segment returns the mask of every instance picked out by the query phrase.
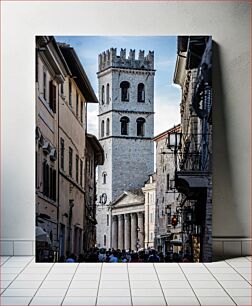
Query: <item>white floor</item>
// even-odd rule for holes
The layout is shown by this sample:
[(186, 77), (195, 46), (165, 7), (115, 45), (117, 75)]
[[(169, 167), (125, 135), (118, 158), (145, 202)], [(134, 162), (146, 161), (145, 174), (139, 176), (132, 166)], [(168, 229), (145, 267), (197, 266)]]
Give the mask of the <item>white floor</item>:
[(35, 263), (34, 257), (19, 257), (1, 257), (1, 288), (0, 305), (91, 305), (157, 305), (232, 305), (252, 305), (251, 298), (251, 257), (242, 257), (219, 262), (201, 264), (185, 263), (181, 264), (173, 263), (159, 263), (155, 264), (143, 263), (122, 264), (72, 263)]

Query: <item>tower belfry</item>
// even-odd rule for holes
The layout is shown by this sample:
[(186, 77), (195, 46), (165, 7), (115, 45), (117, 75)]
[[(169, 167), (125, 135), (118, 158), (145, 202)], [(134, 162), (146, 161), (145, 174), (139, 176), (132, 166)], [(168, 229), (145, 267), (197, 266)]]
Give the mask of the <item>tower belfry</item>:
[(109, 209), (109, 204), (113, 201), (124, 191), (141, 188), (147, 180), (149, 175), (153, 173), (154, 167), (154, 146), (152, 141), (154, 130), (154, 51), (149, 51), (146, 56), (144, 50), (140, 50), (137, 59), (135, 50), (130, 49), (128, 57), (126, 55), (126, 49), (121, 49), (118, 56), (116, 48), (112, 48), (100, 54), (98, 58), (99, 106), (99, 140), (104, 149), (105, 155), (105, 161), (103, 165), (98, 167), (97, 195), (97, 242), (99, 247), (109, 248), (111, 245), (111, 223)]

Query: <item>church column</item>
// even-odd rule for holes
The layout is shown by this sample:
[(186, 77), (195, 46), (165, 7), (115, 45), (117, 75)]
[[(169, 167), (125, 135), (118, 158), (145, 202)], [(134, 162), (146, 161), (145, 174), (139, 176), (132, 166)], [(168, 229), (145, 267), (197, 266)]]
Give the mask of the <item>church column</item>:
[(125, 225), (124, 230), (124, 248), (127, 250), (131, 247), (130, 242), (131, 235), (130, 226), (130, 214), (125, 214), (124, 217), (124, 227)]
[(131, 213), (131, 248), (132, 250), (136, 250), (137, 238), (137, 214), (135, 213)]
[(118, 216), (114, 215), (112, 218), (112, 248), (117, 249), (118, 247)]
[(143, 248), (144, 246), (144, 216), (143, 212), (139, 212), (137, 213), (138, 217), (138, 228), (139, 226), (138, 237), (140, 246), (138, 247)]
[(122, 250), (124, 246), (124, 215), (122, 214), (120, 215), (118, 215), (118, 248)]

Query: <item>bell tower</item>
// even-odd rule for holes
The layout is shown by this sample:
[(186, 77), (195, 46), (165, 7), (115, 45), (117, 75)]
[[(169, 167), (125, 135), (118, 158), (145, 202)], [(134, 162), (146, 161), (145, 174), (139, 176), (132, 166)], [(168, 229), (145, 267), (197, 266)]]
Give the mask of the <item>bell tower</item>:
[(109, 205), (124, 191), (143, 187), (149, 176), (154, 170), (154, 145), (152, 140), (154, 131), (154, 78), (155, 74), (154, 65), (154, 52), (149, 51), (146, 56), (144, 50), (140, 50), (137, 59), (135, 54), (135, 50), (130, 50), (127, 58), (126, 49), (121, 49), (118, 56), (116, 48), (112, 48), (100, 54), (98, 58), (99, 106), (99, 140), (104, 149), (105, 155), (105, 160), (104, 165), (98, 167), (97, 196), (97, 242), (99, 247), (109, 248), (111, 245), (111, 220)]

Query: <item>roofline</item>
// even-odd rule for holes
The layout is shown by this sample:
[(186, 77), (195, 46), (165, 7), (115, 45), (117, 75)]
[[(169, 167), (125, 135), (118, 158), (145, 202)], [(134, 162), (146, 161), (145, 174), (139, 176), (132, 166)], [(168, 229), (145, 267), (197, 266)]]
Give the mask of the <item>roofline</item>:
[[(70, 60), (72, 59), (74, 63), (73, 64), (77, 70), (77, 73), (80, 75), (76, 78), (83, 84), (81, 85), (85, 88), (79, 88), (85, 98), (87, 103), (99, 103), (90, 82), (84, 69), (74, 48), (69, 45), (58, 42), (59, 47), (62, 51), (63, 55), (68, 63), (68, 65), (71, 66), (71, 65)], [(69, 53), (70, 55), (73, 58), (69, 58)], [(70, 74), (73, 74), (73, 70), (72, 73)], [(64, 53), (65, 50), (65, 55)], [(87, 90), (88, 92), (85, 91)]]
[(169, 134), (173, 132), (181, 129), (181, 125), (180, 123), (174, 126), (174, 127), (167, 130), (159, 134), (152, 139), (154, 141), (158, 141), (162, 139)]
[(103, 165), (104, 163), (105, 158), (104, 155), (104, 151), (99, 141), (96, 136), (92, 134), (86, 133), (87, 140), (91, 142), (90, 143), (96, 154), (94, 155), (98, 158), (96, 160), (98, 165)]

